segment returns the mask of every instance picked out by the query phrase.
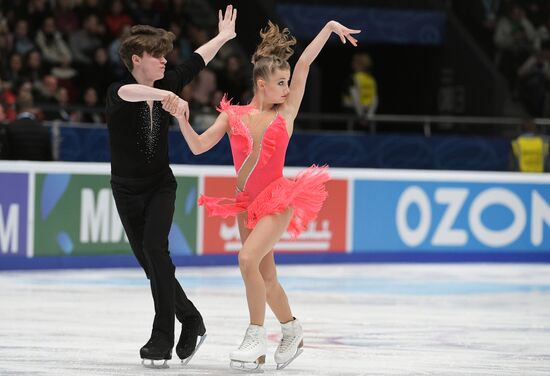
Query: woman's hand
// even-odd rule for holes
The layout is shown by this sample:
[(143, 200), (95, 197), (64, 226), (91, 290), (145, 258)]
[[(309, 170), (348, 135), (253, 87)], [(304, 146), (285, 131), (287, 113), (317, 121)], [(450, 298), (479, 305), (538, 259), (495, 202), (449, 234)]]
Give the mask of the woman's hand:
[(228, 5), (225, 10), (225, 14), (222, 15), (222, 10), (219, 10), (219, 21), (218, 25), (219, 33), (224, 39), (228, 40), (232, 39), (236, 37), (235, 26), (236, 19), (237, 15), (237, 9), (234, 9), (232, 5)]
[(350, 34), (357, 34), (361, 32), (361, 30), (350, 29), (344, 26), (338, 22), (336, 21), (330, 21), (328, 24), (329, 28), (330, 26), (331, 31), (337, 34), (344, 45), (346, 43), (346, 39), (350, 41), (350, 42), (353, 46), (357, 46), (357, 39), (356, 39)]
[(168, 112), (179, 120), (184, 118), (187, 122), (189, 118), (189, 107), (187, 102), (176, 95), (171, 93), (165, 97), (162, 101), (162, 108)]

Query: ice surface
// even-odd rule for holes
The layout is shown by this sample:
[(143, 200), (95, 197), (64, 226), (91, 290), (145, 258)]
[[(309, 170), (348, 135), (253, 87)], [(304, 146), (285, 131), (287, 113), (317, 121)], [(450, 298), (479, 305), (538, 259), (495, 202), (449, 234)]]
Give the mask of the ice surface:
[[(550, 375), (550, 265), (522, 264), (339, 264), (333, 265), (283, 265), (278, 268), (280, 279), (289, 296), (294, 315), (301, 319), (305, 334), (305, 352), (284, 370), (276, 371), (273, 355), (280, 336), (280, 329), (269, 309), (266, 321), (269, 347), (265, 367), (267, 375)], [(164, 375), (238, 375), (244, 373), (229, 369), (228, 353), (239, 345), (248, 323), (244, 287), (237, 267), (179, 268), (176, 273), (186, 292), (203, 314), (209, 337), (191, 362), (183, 368), (174, 353), (168, 370), (153, 370), (142, 368), (138, 349), (148, 340), (153, 314), (153, 306), (147, 279), (140, 269), (66, 270), (11, 272), (0, 272), (0, 375)]]

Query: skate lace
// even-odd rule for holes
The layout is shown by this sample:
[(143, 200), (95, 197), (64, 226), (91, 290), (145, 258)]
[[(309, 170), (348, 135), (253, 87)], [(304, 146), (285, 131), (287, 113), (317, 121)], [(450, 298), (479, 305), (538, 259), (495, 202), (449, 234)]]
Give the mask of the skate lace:
[(283, 336), (281, 339), (278, 349), (279, 352), (286, 352), (293, 343), (296, 338), (296, 336)]
[(248, 333), (246, 333), (245, 337), (239, 348), (239, 350), (248, 350), (255, 347), (259, 345), (259, 339), (253, 336)]

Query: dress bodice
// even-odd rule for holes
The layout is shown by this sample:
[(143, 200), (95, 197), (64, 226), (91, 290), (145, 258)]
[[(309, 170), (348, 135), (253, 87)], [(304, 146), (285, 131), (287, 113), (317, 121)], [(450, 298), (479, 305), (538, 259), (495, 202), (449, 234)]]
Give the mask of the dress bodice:
[(243, 122), (243, 117), (252, 111), (253, 107), (249, 105), (242, 106), (238, 105), (232, 105), (224, 98), (221, 102), (218, 110), (228, 114), (230, 130), (230, 142), (234, 164), (237, 175), (237, 191), (246, 192), (252, 200), (269, 184), (282, 176), (285, 157), (289, 139), (285, 120), (278, 112), (267, 125), (257, 129), (253, 129)]

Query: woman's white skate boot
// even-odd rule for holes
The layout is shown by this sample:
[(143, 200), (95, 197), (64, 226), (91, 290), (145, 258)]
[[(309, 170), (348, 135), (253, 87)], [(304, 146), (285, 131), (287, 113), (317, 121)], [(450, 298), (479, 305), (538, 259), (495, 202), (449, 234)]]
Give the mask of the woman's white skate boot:
[(283, 336), (277, 349), (274, 356), (278, 371), (279, 370), (284, 368), (289, 364), (303, 352), (303, 331), (300, 322), (296, 319), (295, 319), (287, 323), (281, 324)]
[(251, 324), (248, 327), (243, 340), (238, 349), (230, 353), (230, 367), (238, 370), (262, 372), (261, 367), (265, 362), (267, 343), (265, 327)]

